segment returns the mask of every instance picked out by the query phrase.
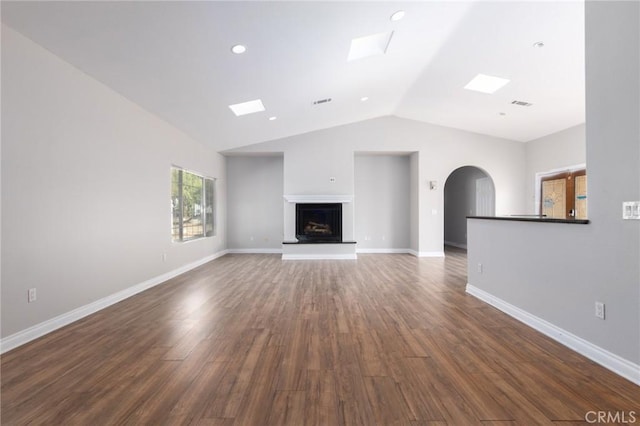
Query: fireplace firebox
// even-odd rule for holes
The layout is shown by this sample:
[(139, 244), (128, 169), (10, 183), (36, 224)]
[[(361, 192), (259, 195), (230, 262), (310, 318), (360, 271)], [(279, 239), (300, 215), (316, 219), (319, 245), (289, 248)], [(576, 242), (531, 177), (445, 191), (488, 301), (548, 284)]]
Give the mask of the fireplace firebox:
[(300, 243), (306, 243), (342, 242), (342, 203), (328, 203), (316, 204), (300, 203), (296, 205), (296, 237)]

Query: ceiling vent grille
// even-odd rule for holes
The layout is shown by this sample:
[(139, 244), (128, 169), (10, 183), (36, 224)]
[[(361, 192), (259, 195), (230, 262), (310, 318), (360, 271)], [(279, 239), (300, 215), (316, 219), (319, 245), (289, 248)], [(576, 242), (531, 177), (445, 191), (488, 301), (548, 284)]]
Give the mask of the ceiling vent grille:
[(533, 104), (528, 102), (516, 100), (515, 100), (511, 102), (511, 104), (521, 106), (532, 106)]
[(313, 104), (316, 105), (327, 103), (332, 101), (332, 98), (325, 98), (327, 99), (322, 99), (314, 101)]

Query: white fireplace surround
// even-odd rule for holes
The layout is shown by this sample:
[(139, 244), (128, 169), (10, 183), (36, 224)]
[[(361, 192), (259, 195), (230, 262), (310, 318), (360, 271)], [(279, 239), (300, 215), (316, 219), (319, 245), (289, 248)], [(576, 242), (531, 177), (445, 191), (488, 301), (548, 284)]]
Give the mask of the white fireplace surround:
[[(295, 227), (295, 203), (302, 203), (318, 204), (327, 203), (340, 203), (350, 206), (345, 210), (343, 207), (343, 239), (345, 236), (345, 228), (347, 240), (353, 239), (353, 217), (352, 204), (354, 199), (354, 195), (342, 194), (321, 195), (295, 194), (293, 195), (283, 195), (284, 200), (289, 203), (285, 211), (285, 241), (294, 241)], [(282, 260), (307, 260), (330, 259), (353, 260), (357, 259), (355, 243), (334, 243), (312, 244), (299, 244), (283, 243), (282, 250)]]
[(353, 200), (353, 195), (283, 195), (285, 200), (290, 203), (351, 203)]

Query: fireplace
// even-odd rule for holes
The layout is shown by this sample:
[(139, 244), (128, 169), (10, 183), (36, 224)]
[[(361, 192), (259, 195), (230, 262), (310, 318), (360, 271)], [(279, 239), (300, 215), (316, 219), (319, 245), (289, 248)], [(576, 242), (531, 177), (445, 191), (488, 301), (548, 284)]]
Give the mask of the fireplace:
[(328, 203), (316, 204), (298, 203), (296, 206), (296, 237), (299, 242), (306, 243), (342, 242), (342, 203)]

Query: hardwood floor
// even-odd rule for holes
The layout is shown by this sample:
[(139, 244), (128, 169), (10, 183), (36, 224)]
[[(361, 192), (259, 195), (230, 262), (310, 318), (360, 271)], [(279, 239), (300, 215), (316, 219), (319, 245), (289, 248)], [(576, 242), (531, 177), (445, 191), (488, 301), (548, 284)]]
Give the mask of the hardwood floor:
[(585, 415), (591, 411), (623, 412), (640, 423), (640, 388), (530, 329), (464, 292), (466, 281), (466, 257), (463, 251), (449, 250), (445, 259), (417, 258), (407, 255), (360, 255), (358, 261), (282, 261), (279, 255), (228, 255), (12, 351), (2, 356), (2, 425), (115, 425), (119, 424), (180, 425), (491, 425), (586, 424)]

